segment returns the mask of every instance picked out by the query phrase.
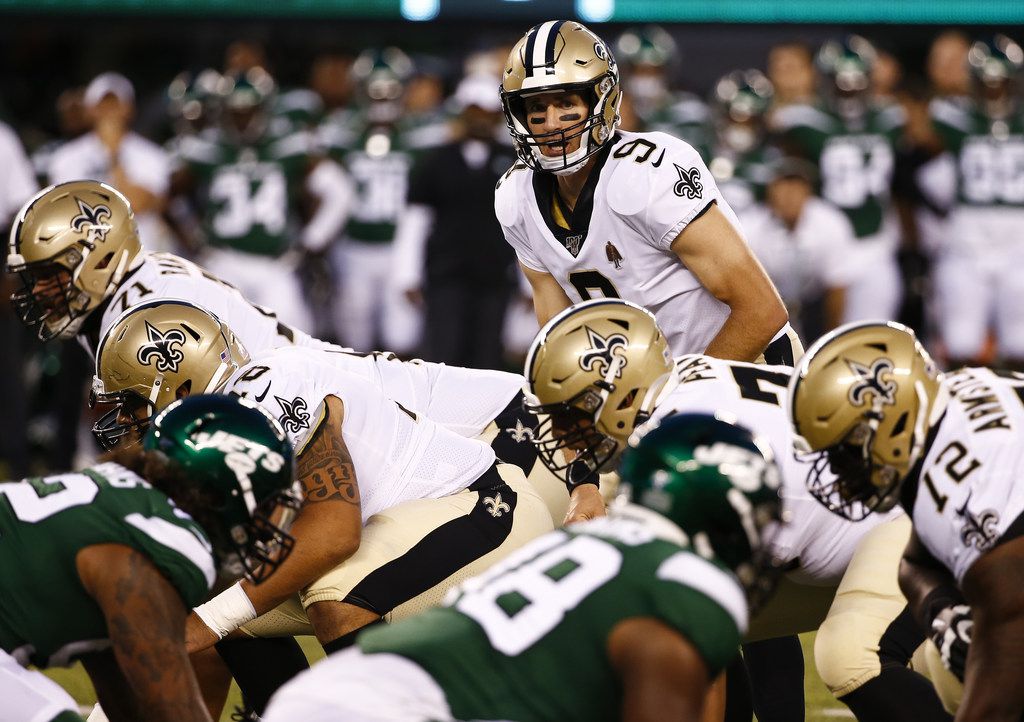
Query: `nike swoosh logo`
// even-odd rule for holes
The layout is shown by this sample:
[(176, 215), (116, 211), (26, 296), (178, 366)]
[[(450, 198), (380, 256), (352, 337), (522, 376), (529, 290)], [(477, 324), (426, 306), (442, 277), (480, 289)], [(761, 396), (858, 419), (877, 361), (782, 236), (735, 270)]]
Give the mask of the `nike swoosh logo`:
[(258, 403), (262, 402), (266, 396), (269, 390), (271, 384), (269, 382), (267, 386), (261, 394), (256, 396), (255, 399)]

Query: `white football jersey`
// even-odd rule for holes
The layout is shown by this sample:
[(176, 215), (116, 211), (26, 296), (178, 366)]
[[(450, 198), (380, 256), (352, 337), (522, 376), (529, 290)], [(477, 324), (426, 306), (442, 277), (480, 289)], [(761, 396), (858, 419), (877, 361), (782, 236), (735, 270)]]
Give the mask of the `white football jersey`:
[(360, 494), (362, 519), (366, 521), (370, 516), (408, 500), (441, 497), (466, 489), (496, 461), (493, 450), (484, 443), (460, 436), (390, 399), (375, 385), (328, 362), (325, 354), (294, 347), (282, 347), (256, 357), (230, 378), (225, 391), (252, 399), (268, 410), (280, 423), (298, 452), (318, 422), (321, 405), (329, 394), (337, 397), (344, 403), (343, 437), (352, 459)]
[(251, 303), (233, 286), (216, 278), (188, 260), (169, 253), (144, 253), (142, 264), (125, 276), (117, 291), (105, 308), (99, 321), (98, 335), (93, 338), (94, 322), (90, 317), (78, 337), (91, 356), (95, 356), (95, 345), (123, 312), (141, 303), (165, 299), (182, 299), (196, 304), (213, 313), (230, 328), (249, 354), (253, 356), (277, 347), (292, 345), (326, 349), (339, 347), (320, 341), (299, 330), (281, 323), (272, 311)]
[(651, 424), (672, 414), (689, 412), (717, 414), (746, 428), (755, 435), (768, 441), (774, 452), (782, 478), (783, 509), (789, 520), (774, 537), (771, 551), (784, 562), (798, 560), (799, 566), (790, 575), (805, 584), (833, 585), (841, 579), (861, 538), (876, 525), (903, 513), (899, 511), (874, 515), (861, 522), (850, 522), (830, 512), (810, 495), (805, 485), (811, 464), (797, 458), (793, 448), (793, 435), (785, 408), (787, 388), (792, 369), (785, 366), (769, 366), (727, 361), (700, 355), (688, 355), (676, 359), (675, 377), (658, 396)]
[(729, 307), (712, 296), (669, 248), (681, 231), (715, 202), (739, 231), (740, 225), (698, 153), (687, 143), (664, 133), (634, 133), (618, 131), (610, 151), (594, 167), (572, 213), (574, 230), (567, 231), (551, 221), (551, 175), (534, 172), (517, 163), (497, 185), (494, 208), (507, 241), (513, 246), (523, 266), (553, 276), (574, 303), (594, 297), (622, 297), (653, 311), (674, 355), (703, 352), (729, 316)]
[(1002, 377), (985, 368), (965, 368), (948, 375), (941, 384), (951, 394), (943, 416), (931, 432), (923, 463), (917, 476), (906, 480), (904, 491), (917, 489), (910, 505), (914, 531), (934, 557), (946, 566), (959, 583), (977, 558), (992, 548), (1008, 528), (1024, 511), (1024, 447), (1021, 443), (1021, 434), (1024, 429), (1024, 374)]

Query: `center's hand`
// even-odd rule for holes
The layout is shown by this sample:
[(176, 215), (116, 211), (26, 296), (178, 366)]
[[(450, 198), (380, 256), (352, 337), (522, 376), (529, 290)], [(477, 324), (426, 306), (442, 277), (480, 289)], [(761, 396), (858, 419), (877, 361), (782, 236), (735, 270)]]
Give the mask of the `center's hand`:
[(574, 488), (570, 496), (570, 503), (563, 524), (566, 525), (605, 516), (606, 512), (605, 504), (598, 486), (594, 484), (582, 484)]
[(192, 611), (186, 619), (185, 636), (186, 648), (189, 653), (205, 650), (220, 641), (217, 635)]

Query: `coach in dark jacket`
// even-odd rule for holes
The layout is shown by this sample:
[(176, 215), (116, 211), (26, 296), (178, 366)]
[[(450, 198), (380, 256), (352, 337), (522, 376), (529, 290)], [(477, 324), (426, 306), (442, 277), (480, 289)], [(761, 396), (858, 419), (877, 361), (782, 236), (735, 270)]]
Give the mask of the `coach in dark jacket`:
[(494, 186), (515, 160), (512, 148), (495, 140), (502, 119), (497, 79), (483, 74), (464, 77), (452, 99), (460, 109), (458, 140), (439, 147), (423, 156), (413, 169), (408, 194), (408, 207), (396, 233), (396, 273), (409, 298), (426, 306), (422, 354), (427, 360), (478, 368), (503, 368), (501, 337), (506, 308), (515, 289), (515, 254), (505, 241), (493, 212)]

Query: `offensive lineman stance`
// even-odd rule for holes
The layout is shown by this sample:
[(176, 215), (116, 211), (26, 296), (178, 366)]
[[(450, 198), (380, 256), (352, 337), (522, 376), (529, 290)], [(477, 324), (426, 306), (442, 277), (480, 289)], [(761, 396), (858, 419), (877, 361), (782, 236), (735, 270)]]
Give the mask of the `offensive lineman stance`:
[(749, 609), (770, 593), (773, 583), (764, 536), (766, 527), (779, 518), (778, 474), (770, 450), (747, 430), (707, 415), (685, 414), (667, 419), (629, 451), (623, 475), (640, 507), (626, 505), (621, 514), (575, 525), (544, 535), (477, 578), (465, 582), (443, 607), (360, 636), (356, 648), (334, 655), (285, 686), (272, 701), (265, 722), (302, 719), (308, 722), (408, 722), (515, 719), (519, 722), (699, 721), (710, 682), (733, 656), (747, 623)]
[(184, 624), (188, 608), (207, 596), (215, 576), (215, 558), (227, 570), (230, 563), (264, 561), (263, 580), (287, 557), (292, 539), (277, 511), (294, 509), (292, 451), (282, 429), (265, 411), (244, 400), (205, 396), (178, 404), (156, 419), (144, 442), (81, 471), (0, 483), (0, 599), (0, 720), (7, 722), (80, 720), (75, 702), (51, 680), (18, 666), (30, 662), (42, 667), (65, 666), (80, 658), (112, 722), (154, 721), (209, 722), (184, 645)]
[(571, 463), (600, 471), (613, 466), (635, 430), (677, 412), (728, 413), (780, 450), (784, 511), (792, 520), (770, 543), (772, 553), (788, 568), (777, 596), (753, 620), (746, 641), (769, 639), (818, 629), (815, 651), (818, 670), (829, 688), (863, 720), (928, 721), (948, 718), (927, 680), (906, 668), (907, 659), (925, 638), (905, 611), (906, 602), (896, 584), (899, 552), (909, 533), (907, 522), (898, 512), (859, 525), (839, 520), (821, 510), (803, 486), (810, 466), (792, 455), (793, 439), (783, 406), (791, 369), (781, 366), (763, 366), (688, 354), (673, 360), (651, 313), (619, 299), (587, 301), (557, 315), (540, 333), (527, 359), (529, 409), (548, 418), (539, 426), (536, 441), (542, 459), (563, 474), (571, 471), (561, 457), (566, 448), (578, 452)]
[[(942, 375), (911, 329), (895, 323), (868, 322), (843, 326), (816, 342), (798, 366), (790, 382), (790, 411), (795, 432), (817, 459), (806, 481), (812, 494), (834, 513), (853, 520), (900, 505), (911, 515), (913, 530), (900, 566), (899, 582), (921, 626), (931, 631), (944, 665), (965, 682), (956, 722), (1018, 722), (1024, 712), (1024, 674), (1018, 661), (1024, 646), (1024, 612), (1021, 607), (1019, 581), (1024, 570), (1024, 485), (1018, 476), (1024, 468), (1019, 432), (1024, 426), (1024, 377), (1015, 373), (1004, 376), (985, 368), (966, 368)], [(838, 480), (823, 473), (827, 466), (839, 473)], [(956, 696), (940, 689), (947, 704)]]
[(332, 353), (286, 347), (249, 359), (226, 326), (205, 311), (183, 300), (141, 305), (120, 317), (101, 341), (97, 363), (97, 387), (103, 400), (115, 402), (130, 431), (175, 398), (199, 389), (250, 397), (275, 414), (296, 446), (298, 475), (307, 498), (330, 502), (304, 506), (293, 527), (297, 547), (272, 581), (258, 586), (242, 582), (197, 610), (187, 629), (190, 651), (203, 650), (240, 627), (251, 636), (275, 636), (314, 633), (329, 652), (349, 646), (359, 628), (436, 603), (452, 584), (492, 564), (513, 549), (552, 527), (549, 512), (516, 466), (497, 462), (491, 446), (457, 435), (384, 395), (375, 385), (332, 364)]

